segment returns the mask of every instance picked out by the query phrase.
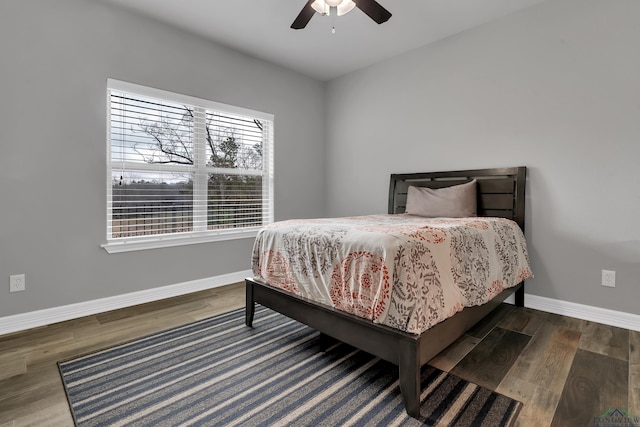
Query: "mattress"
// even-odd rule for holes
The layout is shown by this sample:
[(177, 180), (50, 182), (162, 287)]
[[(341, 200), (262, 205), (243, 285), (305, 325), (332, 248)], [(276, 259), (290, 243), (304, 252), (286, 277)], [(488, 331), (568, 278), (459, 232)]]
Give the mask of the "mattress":
[(515, 222), (504, 218), (475, 217), (471, 218), (426, 218), (405, 214), (388, 214), (348, 217), (281, 221), (266, 226), (258, 233), (253, 247), (252, 268), (255, 279), (313, 301), (408, 333), (419, 334), (466, 307), (484, 304), (502, 291), (532, 277), (524, 234)]

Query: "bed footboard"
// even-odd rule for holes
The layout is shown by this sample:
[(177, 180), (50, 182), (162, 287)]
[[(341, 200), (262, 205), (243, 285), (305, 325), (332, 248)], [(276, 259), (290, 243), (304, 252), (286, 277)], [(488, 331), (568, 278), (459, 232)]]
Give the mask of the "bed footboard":
[[(406, 333), (383, 325), (376, 324), (364, 319), (320, 305), (280, 290), (267, 284), (246, 278), (246, 287), (245, 325), (252, 327), (255, 310), (255, 304), (259, 303), (289, 317), (320, 331), (322, 340), (334, 339), (348, 344), (395, 364), (399, 367), (399, 381), (404, 404), (408, 414), (415, 418), (419, 418), (420, 404), (420, 370), (422, 363), (420, 353), (420, 336)], [(435, 355), (440, 350), (435, 350)]]

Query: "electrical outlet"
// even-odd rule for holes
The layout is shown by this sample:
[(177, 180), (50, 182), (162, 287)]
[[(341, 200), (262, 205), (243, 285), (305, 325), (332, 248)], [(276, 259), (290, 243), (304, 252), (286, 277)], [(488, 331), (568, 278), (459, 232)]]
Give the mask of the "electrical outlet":
[(615, 277), (616, 273), (615, 271), (607, 270), (602, 270), (602, 286), (609, 287), (615, 287)]
[(10, 278), (10, 292), (14, 292), (25, 291), (25, 274), (20, 274), (18, 275), (11, 275)]

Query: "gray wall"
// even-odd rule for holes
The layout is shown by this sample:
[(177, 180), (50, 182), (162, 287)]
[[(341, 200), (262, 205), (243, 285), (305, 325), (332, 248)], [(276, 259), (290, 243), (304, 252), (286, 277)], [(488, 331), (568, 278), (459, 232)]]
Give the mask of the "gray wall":
[[(106, 242), (106, 81), (108, 77), (275, 114), (276, 219), (321, 215), (324, 208), (323, 121), (324, 85), (312, 79), (241, 54), (163, 25), (94, 1), (78, 0), (1, 0), (0, 11), (0, 317), (241, 271), (249, 269), (252, 239), (108, 255), (99, 245)], [(9, 294), (8, 275), (26, 273), (27, 292)]]
[[(640, 3), (636, 0), (553, 0), (330, 82), (327, 91), (327, 195), (329, 216), (386, 212), (389, 173), (527, 165), (529, 169), (527, 220), (527, 236), (535, 279), (528, 281), (528, 292), (532, 294), (631, 313), (640, 314), (640, 196), (638, 168), (640, 152)], [(617, 270), (617, 287), (613, 289), (600, 287), (601, 269)]]
[[(640, 314), (640, 229), (637, 225), (640, 203), (636, 165), (640, 156), (640, 3), (635, 0), (554, 0), (328, 83), (322, 83), (92, 0), (1, 0), (0, 5), (0, 285), (0, 317), (249, 269), (250, 239), (110, 255), (98, 246), (105, 241), (106, 77), (114, 78), (276, 114), (276, 219), (385, 212), (389, 173), (520, 165), (529, 166), (527, 233), (535, 278), (527, 283), (531, 294)], [(8, 293), (8, 275), (27, 273), (27, 292)], [(600, 269), (617, 270), (617, 288), (600, 288)], [(317, 121), (326, 111), (326, 122)]]

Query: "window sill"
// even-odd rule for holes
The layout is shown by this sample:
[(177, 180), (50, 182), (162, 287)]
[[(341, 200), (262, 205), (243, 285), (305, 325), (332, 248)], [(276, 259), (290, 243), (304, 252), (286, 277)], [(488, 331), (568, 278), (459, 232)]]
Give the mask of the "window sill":
[(125, 240), (113, 240), (101, 245), (109, 254), (154, 249), (188, 245), (207, 243), (256, 237), (259, 229), (255, 228), (249, 230), (228, 232), (204, 235), (197, 235), (191, 234), (176, 236), (166, 236), (151, 238), (140, 238)]

